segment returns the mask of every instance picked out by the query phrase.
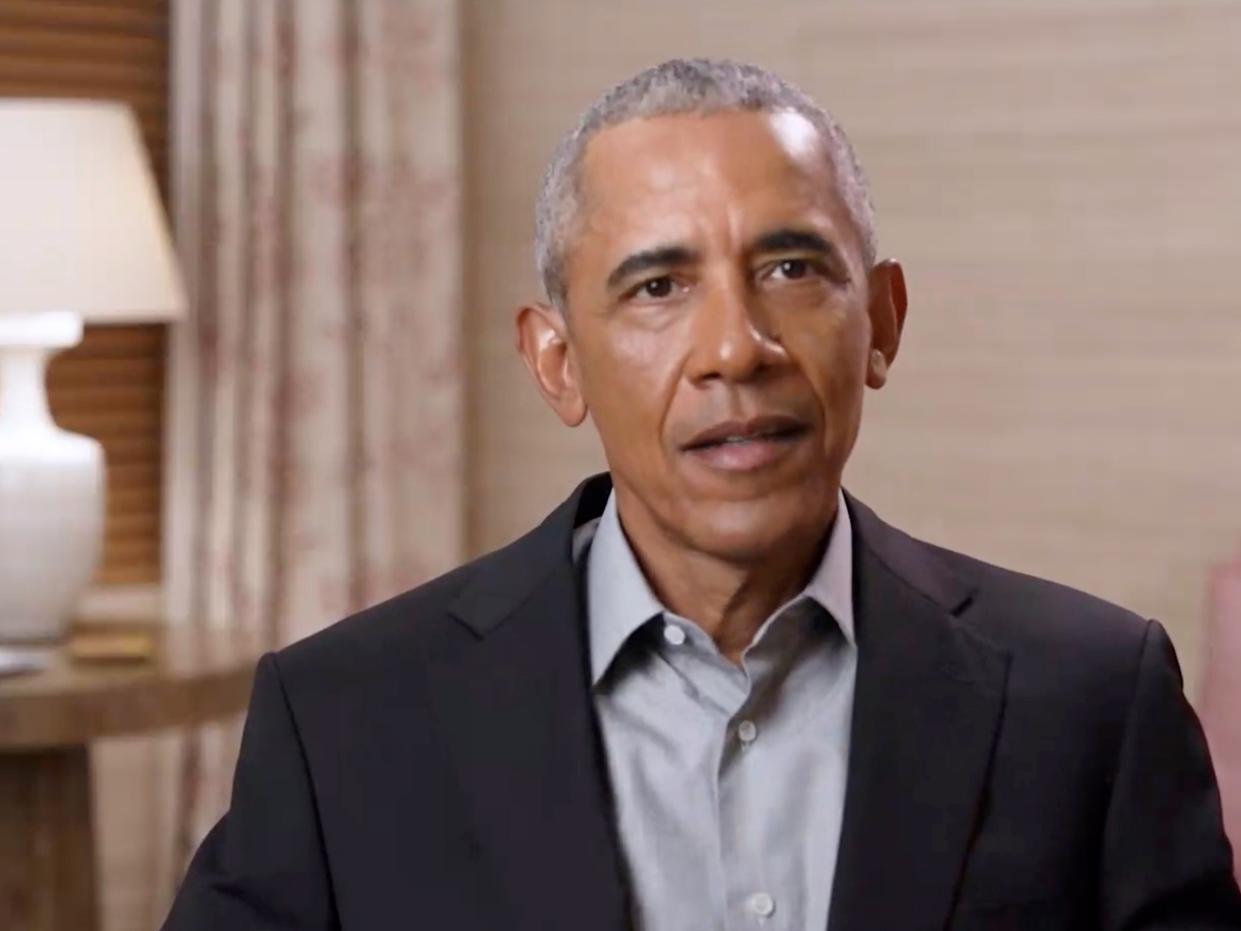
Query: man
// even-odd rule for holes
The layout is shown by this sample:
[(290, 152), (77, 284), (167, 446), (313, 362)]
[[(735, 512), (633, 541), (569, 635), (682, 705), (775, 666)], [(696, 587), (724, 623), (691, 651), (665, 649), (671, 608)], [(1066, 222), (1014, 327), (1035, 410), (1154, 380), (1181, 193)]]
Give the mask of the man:
[(897, 353), (908, 299), (900, 265), (878, 259), (867, 190), (844, 135), (828, 114), (779, 78), (750, 66), (674, 60), (637, 75), (601, 97), (557, 151), (538, 202), (537, 255), (550, 300), (518, 311), (518, 345), (540, 393), (568, 426), (593, 418), (611, 471), (587, 481), (536, 530), (507, 547), (261, 661), (229, 811), (198, 852), (165, 928), (196, 929), (782, 929), (1241, 929), (1241, 908), (1210, 761), (1163, 628), (1091, 597), (913, 541), (841, 491), (841, 474), (858, 432), (864, 388), (882, 388)]

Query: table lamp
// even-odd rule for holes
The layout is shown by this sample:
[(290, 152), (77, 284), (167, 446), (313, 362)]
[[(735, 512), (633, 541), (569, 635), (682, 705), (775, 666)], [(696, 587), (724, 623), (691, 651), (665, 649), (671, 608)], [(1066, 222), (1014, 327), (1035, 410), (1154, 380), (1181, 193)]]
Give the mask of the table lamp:
[(103, 450), (96, 440), (59, 429), (50, 416), (45, 385), (46, 366), (51, 354), (79, 343), (84, 324), (169, 321), (184, 313), (186, 300), (166, 219), (134, 115), (124, 104), (101, 101), (42, 99), (0, 99), (0, 641), (53, 640), (63, 635), (80, 596), (95, 575), (102, 543), (105, 487)]

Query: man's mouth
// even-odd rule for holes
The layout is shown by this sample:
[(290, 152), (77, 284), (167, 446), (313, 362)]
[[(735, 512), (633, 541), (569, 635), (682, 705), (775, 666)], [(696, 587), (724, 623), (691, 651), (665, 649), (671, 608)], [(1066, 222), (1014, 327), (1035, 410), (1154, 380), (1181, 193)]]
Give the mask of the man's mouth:
[(806, 424), (799, 419), (785, 415), (767, 415), (740, 421), (728, 421), (720, 423), (698, 433), (682, 449), (713, 469), (732, 472), (751, 471), (773, 464), (780, 459), (802, 438), (809, 432)]

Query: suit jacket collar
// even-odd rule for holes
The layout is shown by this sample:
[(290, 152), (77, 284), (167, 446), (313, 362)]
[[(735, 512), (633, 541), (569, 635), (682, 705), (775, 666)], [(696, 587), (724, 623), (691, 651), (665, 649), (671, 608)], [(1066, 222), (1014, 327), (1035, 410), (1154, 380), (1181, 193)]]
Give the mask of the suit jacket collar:
[(602, 509), (610, 484), (605, 478), (586, 481), (536, 529), (514, 543), (472, 565), (465, 585), (448, 610), (471, 632), (456, 650), (427, 667), (428, 691), (443, 738), (457, 764), (454, 783), (462, 794), (483, 873), (491, 878), (506, 915), (505, 928), (619, 931), (629, 926), (624, 881), (606, 781), (606, 768), (589, 688), (585, 624), (570, 549), (573, 528)]
[(610, 475), (602, 473), (590, 477), (578, 485), (567, 499), (546, 517), (538, 527), (509, 545), (481, 559), (475, 565), (468, 582), (448, 610), (478, 635), (485, 636), (518, 611), (525, 601), (546, 579), (549, 574), (573, 572), (572, 549), (573, 531), (578, 526), (601, 515), (611, 491)]
[[(590, 686), (588, 645), (582, 600), (571, 552), (573, 528), (601, 514), (612, 485), (607, 475), (589, 478), (533, 532), (477, 563), (450, 610), (471, 632), (473, 643), (453, 661), (432, 666), (431, 691), (459, 764), (458, 779), (474, 814), (476, 834), (514, 916), (513, 927), (622, 929), (627, 921), (622, 868)], [(975, 593), (971, 583), (954, 572), (933, 550), (885, 524), (855, 498), (847, 497), (854, 528), (854, 601), (859, 660), (843, 825), (829, 928), (942, 926), (950, 915), (979, 812), (1003, 703), (1009, 657), (960, 622)]]
[(974, 598), (975, 586), (952, 570), (932, 548), (883, 523), (864, 504), (849, 498), (855, 524), (855, 598), (858, 615), (859, 661), (843, 826), (829, 924), (830, 929), (943, 927), (953, 911), (966, 857), (977, 828), (1004, 700), (1009, 656), (961, 623)]

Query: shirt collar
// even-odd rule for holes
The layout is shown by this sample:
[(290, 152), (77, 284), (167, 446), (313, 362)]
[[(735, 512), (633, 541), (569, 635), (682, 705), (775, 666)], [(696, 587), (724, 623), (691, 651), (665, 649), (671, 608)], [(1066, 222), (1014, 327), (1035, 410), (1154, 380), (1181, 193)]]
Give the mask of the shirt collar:
[[(574, 542), (575, 555), (584, 553), (592, 685), (597, 685), (626, 641), (638, 628), (667, 611), (651, 589), (621, 526), (614, 493), (612, 493), (600, 518), (578, 529)], [(791, 603), (810, 597), (826, 610), (836, 622), (848, 642), (854, 643), (852, 525), (843, 493), (838, 493), (838, 509), (823, 557), (805, 588), (793, 599), (774, 613), (775, 617)]]

